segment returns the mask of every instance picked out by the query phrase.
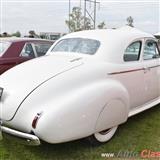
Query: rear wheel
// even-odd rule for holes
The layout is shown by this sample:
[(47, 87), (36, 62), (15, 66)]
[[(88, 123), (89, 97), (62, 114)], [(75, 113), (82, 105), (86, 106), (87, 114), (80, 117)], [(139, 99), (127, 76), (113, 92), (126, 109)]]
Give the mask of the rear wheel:
[(104, 130), (100, 132), (96, 133), (88, 138), (89, 142), (93, 145), (98, 145), (102, 143), (104, 143), (108, 141), (112, 138), (116, 131), (118, 127), (119, 126), (115, 126), (115, 127), (105, 130)]

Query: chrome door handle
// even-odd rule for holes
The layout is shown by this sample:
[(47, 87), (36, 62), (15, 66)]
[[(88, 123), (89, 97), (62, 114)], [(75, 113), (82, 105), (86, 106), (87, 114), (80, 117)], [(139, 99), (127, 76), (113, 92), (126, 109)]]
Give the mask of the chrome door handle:
[(150, 68), (149, 67), (145, 67), (143, 68), (144, 72), (145, 73), (146, 73), (150, 71)]

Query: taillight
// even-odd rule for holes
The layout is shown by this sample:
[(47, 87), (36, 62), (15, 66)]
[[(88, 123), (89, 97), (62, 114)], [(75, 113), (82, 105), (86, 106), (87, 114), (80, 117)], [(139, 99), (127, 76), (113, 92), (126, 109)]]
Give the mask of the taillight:
[(37, 114), (34, 118), (32, 122), (32, 127), (35, 129), (37, 125), (38, 121), (42, 114), (42, 111), (41, 113), (37, 113)]
[(0, 87), (0, 101), (3, 93), (3, 88)]

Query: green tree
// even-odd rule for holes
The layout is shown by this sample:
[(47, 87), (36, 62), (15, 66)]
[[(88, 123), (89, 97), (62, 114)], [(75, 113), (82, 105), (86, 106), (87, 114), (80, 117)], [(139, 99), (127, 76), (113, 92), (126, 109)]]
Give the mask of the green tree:
[(99, 30), (100, 29), (106, 29), (106, 25), (104, 21), (102, 22), (97, 26)]
[(128, 17), (127, 17), (126, 21), (127, 19), (127, 25), (131, 27), (134, 27), (133, 22), (134, 24), (134, 19), (130, 16)]
[[(73, 7), (72, 12), (69, 16), (70, 16), (70, 20), (71, 21), (67, 20), (65, 22), (67, 25), (70, 31), (71, 32), (80, 31), (85, 29), (88, 30), (93, 28), (93, 24), (92, 26), (91, 21), (89, 18), (83, 16), (82, 13), (81, 8), (79, 7)], [(85, 25), (84, 23), (85, 20)]]
[(36, 33), (34, 30), (30, 30), (29, 33), (29, 37), (32, 38), (39, 38), (39, 35), (37, 34)]
[(19, 37), (21, 37), (21, 35), (20, 31), (16, 31), (18, 32), (12, 34), (12, 36)]
[(2, 37), (11, 37), (11, 35), (6, 32), (4, 32), (3, 34), (2, 32)]

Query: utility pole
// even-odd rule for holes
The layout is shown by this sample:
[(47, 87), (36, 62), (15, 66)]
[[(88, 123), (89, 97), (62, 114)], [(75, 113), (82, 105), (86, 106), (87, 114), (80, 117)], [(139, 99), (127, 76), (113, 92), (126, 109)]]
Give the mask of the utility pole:
[(86, 25), (86, 0), (84, 0), (84, 30), (87, 28), (85, 27)]
[[(86, 22), (86, 18), (88, 15), (93, 23), (93, 29), (97, 28), (96, 27), (96, 12), (97, 4), (101, 5), (99, 4), (101, 3), (96, 1), (98, 0), (84, 0), (84, 29), (87, 29), (85, 28), (86, 24), (85, 20)], [(94, 4), (94, 8), (93, 12), (89, 12), (87, 8), (87, 3), (89, 2), (90, 4)]]
[(69, 11), (68, 9), (69, 14), (67, 15), (69, 15), (68, 19), (69, 21), (69, 25), (68, 23), (69, 27), (69, 33), (70, 31), (70, 19), (71, 7), (71, 2), (70, 1), (72, 0), (69, 0)]
[(81, 0), (80, 1), (80, 5), (79, 5), (81, 9)]
[(97, 4), (96, 0), (94, 2), (94, 30), (96, 27), (96, 4)]

